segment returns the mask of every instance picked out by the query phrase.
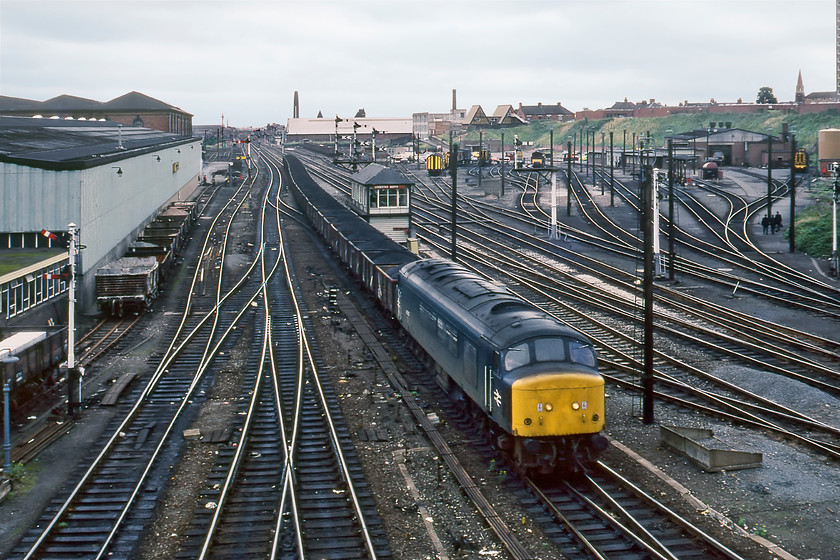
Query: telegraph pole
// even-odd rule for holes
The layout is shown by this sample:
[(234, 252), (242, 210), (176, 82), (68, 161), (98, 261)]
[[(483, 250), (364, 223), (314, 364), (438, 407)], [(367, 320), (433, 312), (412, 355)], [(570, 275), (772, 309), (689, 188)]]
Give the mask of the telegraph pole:
[(668, 138), (668, 172), (669, 194), (669, 225), (668, 229), (669, 249), (669, 280), (674, 282), (675, 276), (675, 241), (674, 194), (674, 171), (673, 148), (672, 139)]
[(626, 171), (626, 147), (627, 133), (626, 129), (627, 128), (623, 129), (623, 141), (622, 164), (622, 172)]
[(644, 313), (644, 332), (643, 369), (641, 380), (643, 395), (643, 424), (654, 424), (654, 385), (653, 342), (653, 274), (654, 262), (653, 239), (654, 234), (652, 214), (653, 210), (653, 191), (650, 170), (640, 162), (641, 183), (644, 194), (642, 201), (643, 215), (644, 272), (643, 285)]
[(505, 193), (505, 164), (504, 141), (504, 131), (501, 134), (501, 183), (500, 198), (503, 198)]
[(604, 182), (605, 168), (605, 133), (601, 132), (602, 141), (601, 144), (601, 190), (601, 195), (605, 195), (605, 186)]
[(452, 142), (452, 134), (450, 130), (450, 169), (452, 184), (451, 207), (451, 244), (450, 257), (452, 261), (457, 262), (456, 237), (457, 186), (457, 156), (458, 146)]
[(569, 157), (567, 163), (567, 216), (571, 216), (571, 199), (572, 177), (572, 144), (567, 141), (567, 149)]
[(559, 237), (558, 233), (557, 216), (557, 183), (556, 178), (557, 174), (557, 170), (552, 166), (550, 171), (551, 191), (550, 225), (551, 229), (549, 237), (551, 239), (555, 239)]
[(610, 135), (610, 207), (614, 206), (614, 150), (613, 137), (613, 133), (611, 130)]
[[(67, 279), (68, 283), (68, 338), (67, 363), (61, 365), (60, 369), (66, 368), (68, 414), (72, 416), (74, 412), (74, 405), (81, 405), (81, 381), (84, 371), (82, 367), (76, 368), (75, 363), (75, 285), (76, 255), (77, 249), (76, 238), (78, 231), (74, 223), (70, 223), (66, 234), (59, 234), (43, 229), (40, 234), (68, 249), (68, 264), (63, 267), (60, 274), (44, 274), (46, 280)], [(78, 400), (74, 400), (75, 386), (78, 382)], [(79, 245), (80, 249), (85, 247)]]
[(795, 175), (796, 165), (795, 167), (796, 145), (795, 135), (791, 134), (791, 153), (790, 190), (790, 200), (789, 253), (795, 253), (795, 200), (796, 194)]

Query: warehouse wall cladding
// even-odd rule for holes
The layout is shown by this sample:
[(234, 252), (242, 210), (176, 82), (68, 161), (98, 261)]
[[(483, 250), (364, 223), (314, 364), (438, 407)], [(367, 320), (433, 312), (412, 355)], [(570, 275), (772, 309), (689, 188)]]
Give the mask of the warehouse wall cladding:
[[(95, 283), (92, 271), (122, 255), (129, 245), (162, 208), (172, 201), (187, 199), (198, 186), (202, 160), (201, 139), (147, 128), (127, 126), (112, 121), (11, 117), (0, 117), (0, 200), (15, 201), (0, 208), (0, 251), (12, 253), (53, 250), (42, 255), (44, 259), (56, 257), (56, 245), (39, 234), (44, 229), (59, 233), (68, 231), (68, 224), (75, 224), (79, 232), (77, 242), (85, 248), (78, 255), (76, 271), (78, 306), (83, 310), (92, 309), (96, 303), (94, 295)], [(10, 303), (20, 301), (30, 290), (38, 291), (36, 279), (7, 278), (0, 273), (0, 280), (9, 281), (8, 289), (1, 289), (6, 320), (10, 309), (16, 312), (22, 307)], [(37, 258), (26, 266), (38, 264)]]

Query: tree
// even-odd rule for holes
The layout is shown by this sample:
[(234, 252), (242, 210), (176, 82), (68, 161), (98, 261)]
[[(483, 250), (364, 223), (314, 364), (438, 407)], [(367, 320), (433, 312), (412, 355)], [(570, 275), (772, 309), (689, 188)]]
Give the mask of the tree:
[(760, 88), (757, 95), (756, 103), (765, 104), (778, 103), (778, 100), (774, 94), (772, 88), (767, 86), (765, 86)]

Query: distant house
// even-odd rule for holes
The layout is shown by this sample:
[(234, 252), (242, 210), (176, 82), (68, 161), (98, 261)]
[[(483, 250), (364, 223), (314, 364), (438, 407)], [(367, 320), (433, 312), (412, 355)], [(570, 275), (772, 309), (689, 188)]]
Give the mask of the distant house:
[(485, 113), (480, 105), (473, 105), (467, 113), (464, 119), (463, 124), (467, 126), (487, 126), (490, 124), (490, 120)]
[(813, 92), (803, 97), (803, 103), (837, 103), (840, 99), (840, 95), (836, 92), (830, 91), (832, 92)]
[(630, 102), (625, 97), (624, 101), (615, 103), (605, 111), (605, 116), (609, 118), (623, 118), (632, 117), (636, 108), (636, 103)]
[(547, 120), (562, 121), (574, 119), (574, 113), (565, 108), (559, 102), (555, 105), (543, 105), (541, 102), (536, 105), (528, 106), (519, 103), (519, 107), (515, 112), (523, 121), (528, 122), (539, 120)]
[(614, 103), (612, 106), (604, 111), (604, 118), (628, 118), (640, 115), (641, 112), (654, 114), (657, 110), (666, 108), (662, 104), (655, 101), (655, 98), (648, 101), (630, 102), (625, 97), (624, 101)]
[(527, 124), (514, 109), (512, 105), (508, 104), (506, 105), (499, 105), (490, 117), (490, 121), (492, 125), (503, 126), (513, 126)]

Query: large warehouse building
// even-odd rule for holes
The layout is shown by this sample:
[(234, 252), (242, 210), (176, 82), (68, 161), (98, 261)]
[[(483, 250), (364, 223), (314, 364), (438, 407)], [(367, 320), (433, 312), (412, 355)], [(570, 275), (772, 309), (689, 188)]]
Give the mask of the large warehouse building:
[[(0, 117), (0, 261), (8, 261), (17, 253), (37, 254), (47, 243), (40, 231), (66, 232), (70, 223), (75, 224), (79, 232), (79, 242), (83, 247), (77, 260), (77, 308), (86, 311), (95, 309), (94, 273), (101, 266), (123, 255), (129, 244), (169, 201), (188, 198), (197, 186), (201, 167), (201, 140), (190, 136), (146, 128), (126, 126), (110, 121), (9, 117)], [(41, 263), (55, 268), (60, 254), (54, 248), (21, 267), (17, 276), (12, 271), (0, 275), (0, 326), (9, 325), (14, 316), (23, 313), (56, 290), (43, 284)]]

